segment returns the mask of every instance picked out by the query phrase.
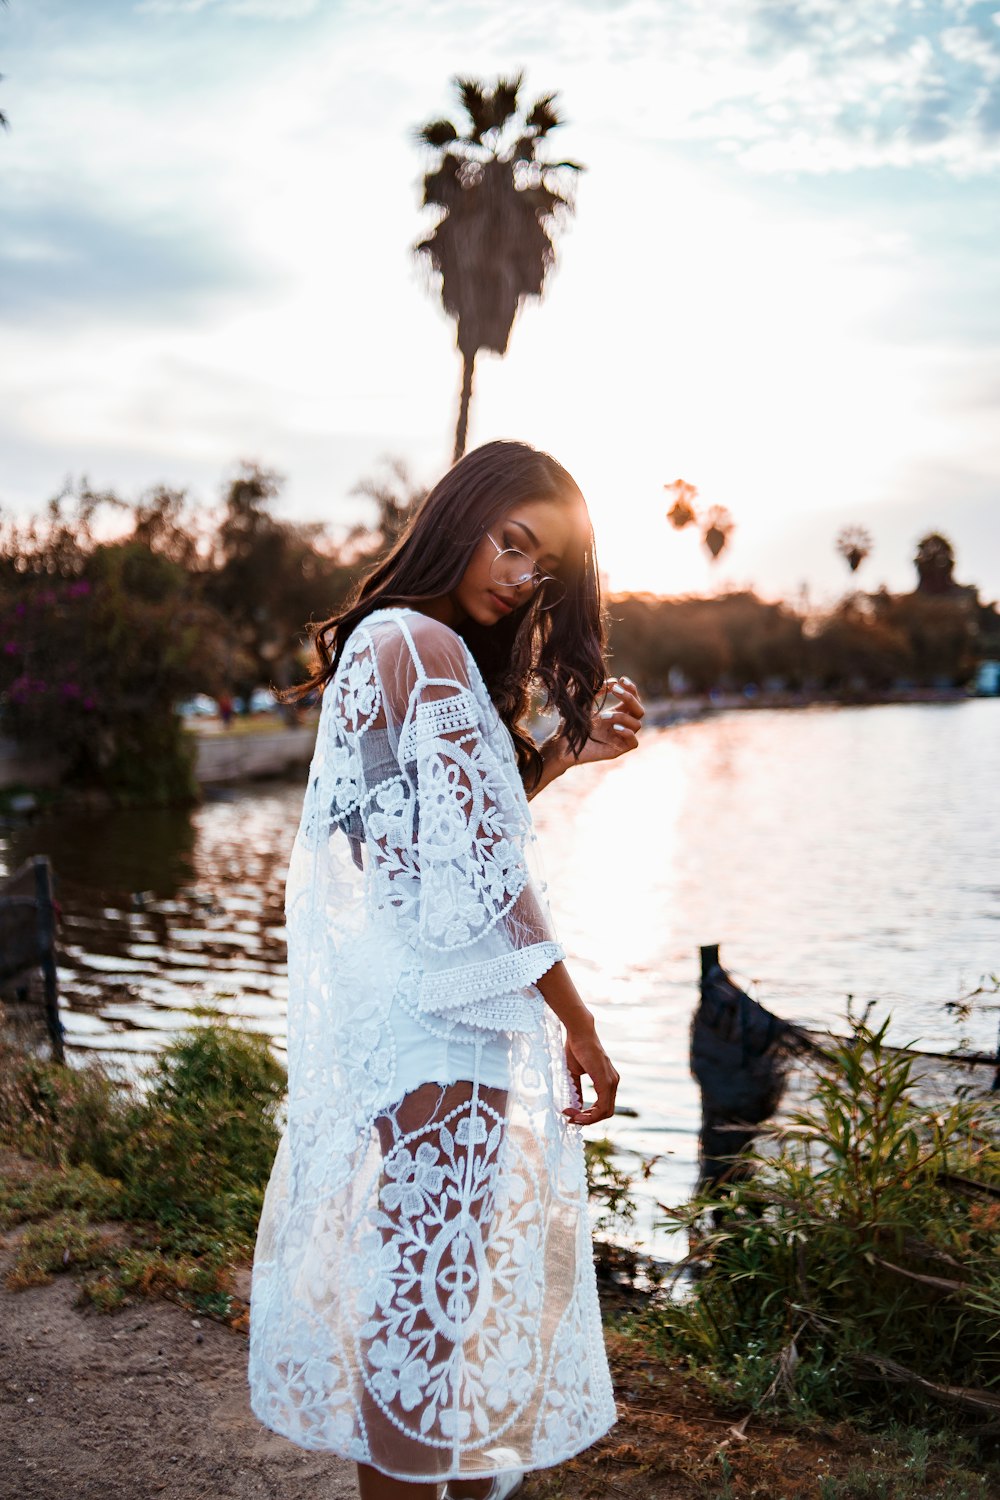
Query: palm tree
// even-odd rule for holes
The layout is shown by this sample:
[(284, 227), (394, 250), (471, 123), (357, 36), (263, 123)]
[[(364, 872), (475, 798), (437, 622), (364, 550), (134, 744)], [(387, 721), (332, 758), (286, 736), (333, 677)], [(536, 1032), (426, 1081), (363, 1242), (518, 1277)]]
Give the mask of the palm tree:
[(696, 524), (701, 528), (702, 540), (713, 563), (719, 558), (735, 528), (735, 523), (729, 509), (717, 504), (701, 514), (695, 504), (699, 489), (679, 477), (670, 484), (664, 485), (664, 489), (674, 502), (665, 517), (677, 531)]
[(696, 521), (697, 517), (694, 501), (698, 493), (698, 488), (679, 478), (670, 484), (664, 485), (665, 491), (674, 498), (674, 503), (665, 515), (676, 530), (683, 529)]
[(435, 164), (423, 177), (423, 206), (442, 210), (432, 232), (414, 247), (440, 276), (443, 308), (457, 322), (457, 346), (462, 358), (462, 385), (454, 448), (455, 461), (465, 452), (475, 361), (482, 348), (504, 355), (517, 311), (525, 297), (540, 297), (546, 276), (556, 257), (551, 230), (573, 209), (572, 185), (580, 163), (542, 159), (538, 153), (547, 136), (563, 122), (555, 107), (556, 94), (541, 96), (522, 115), (519, 98), (524, 74), (499, 78), (491, 88), (476, 79), (457, 77), (452, 81), (468, 120), (464, 134), (448, 119), (435, 119), (419, 128), (416, 139), (436, 152)]
[(703, 516), (704, 529), (702, 539), (712, 562), (716, 562), (726, 546), (736, 524), (727, 508), (716, 504)]
[(868, 557), (872, 548), (872, 537), (865, 527), (853, 525), (842, 529), (836, 540), (836, 550), (846, 561), (852, 574), (856, 572), (858, 568)]

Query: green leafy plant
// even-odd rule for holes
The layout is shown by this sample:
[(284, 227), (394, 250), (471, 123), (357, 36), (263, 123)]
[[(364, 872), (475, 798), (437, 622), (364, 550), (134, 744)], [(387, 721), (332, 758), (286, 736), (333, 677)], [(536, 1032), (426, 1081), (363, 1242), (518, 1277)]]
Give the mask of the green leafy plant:
[[(27, 1223), (8, 1282), (13, 1286), (32, 1285), (63, 1269), (86, 1270), (82, 1293), (101, 1307), (114, 1307), (132, 1292), (165, 1292), (205, 1311), (224, 1316), (229, 1306), (232, 1262), (248, 1257), (279, 1136), (286, 1079), (266, 1039), (214, 1021), (182, 1034), (163, 1051), (146, 1078), (133, 1084), (111, 1077), (98, 1061), (72, 1067), (47, 1062), (6, 1049), (0, 1057), (0, 1145), (17, 1151), (0, 1174), (0, 1228)], [(108, 1222), (127, 1222), (131, 1238), (107, 1233)]]
[(812, 1101), (752, 1153), (753, 1177), (732, 1185), (725, 1199), (699, 1198), (670, 1214), (669, 1225), (689, 1232), (690, 1262), (698, 1273), (689, 1297), (659, 1311), (676, 1346), (739, 1400), (842, 1415), (868, 1408), (877, 1389), (880, 1411), (909, 1418), (950, 1413), (995, 1422), (1000, 1416), (1000, 1266), (996, 1252), (1000, 1215), (1000, 1149), (997, 1104), (965, 1098), (939, 1109), (916, 1099), (912, 1057), (885, 1044), (888, 1020), (875, 1031), (861, 1025), (853, 1039), (836, 1044), (817, 1076)]
[(584, 1144), (587, 1187), (591, 1203), (600, 1206), (592, 1227), (596, 1234), (627, 1231), (633, 1224), (636, 1213), (636, 1204), (632, 1194), (632, 1177), (614, 1158), (615, 1144), (607, 1137), (585, 1138)]

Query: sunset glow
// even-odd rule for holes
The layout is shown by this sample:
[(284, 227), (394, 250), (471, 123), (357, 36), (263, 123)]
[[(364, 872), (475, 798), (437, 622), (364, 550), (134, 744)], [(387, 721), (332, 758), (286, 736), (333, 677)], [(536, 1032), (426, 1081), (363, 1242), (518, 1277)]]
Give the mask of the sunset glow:
[[(909, 587), (915, 538), (938, 526), (954, 540), (960, 575), (1000, 593), (997, 235), (999, 29), (981, 4), (851, 4), (821, 11), (798, 5), (570, 4), (539, 28), (535, 7), (431, 6), (152, 0), (126, 5), (14, 0), (0, 21), (5, 195), (0, 505), (22, 512), (40, 506), (71, 475), (130, 494), (158, 481), (188, 487), (209, 505), (239, 457), (282, 471), (286, 514), (348, 522), (364, 512), (349, 490), (389, 452), (431, 481), (448, 465), (459, 377), (453, 331), (409, 252), (422, 227), (413, 126), (449, 106), (449, 74), (525, 67), (530, 91), (558, 90), (567, 121), (557, 146), (587, 166), (544, 301), (522, 311), (505, 358), (480, 357), (469, 441), (518, 435), (552, 450), (577, 476), (591, 503), (602, 562), (612, 588), (675, 592), (753, 583), (766, 593), (827, 595), (848, 585), (834, 537), (848, 522), (868, 526), (875, 544), (858, 582)], [(680, 474), (733, 514), (737, 530), (715, 566), (693, 534), (666, 525), (664, 484)]]

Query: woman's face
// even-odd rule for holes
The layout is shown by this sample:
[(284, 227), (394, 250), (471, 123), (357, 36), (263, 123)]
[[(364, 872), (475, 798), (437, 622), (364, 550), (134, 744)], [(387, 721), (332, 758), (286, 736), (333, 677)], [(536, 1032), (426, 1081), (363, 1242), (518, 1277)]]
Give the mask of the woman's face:
[(529, 581), (515, 587), (498, 582), (491, 576), (491, 568), (500, 548), (522, 551), (541, 574), (556, 573), (566, 554), (574, 531), (580, 523), (577, 506), (552, 500), (523, 501), (508, 509), (499, 520), (490, 526), (473, 553), (459, 584), (450, 597), (458, 612), (485, 626), (493, 625), (530, 599), (535, 590), (535, 584)]

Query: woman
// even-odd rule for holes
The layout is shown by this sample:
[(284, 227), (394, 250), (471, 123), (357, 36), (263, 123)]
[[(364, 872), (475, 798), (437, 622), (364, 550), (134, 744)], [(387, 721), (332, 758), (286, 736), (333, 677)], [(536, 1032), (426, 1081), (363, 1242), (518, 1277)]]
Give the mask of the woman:
[[(346, 609), (316, 631), (321, 668), (302, 691), (324, 689), (317, 742), (287, 880), (289, 1114), (263, 1207), (254, 1262), (249, 1375), (253, 1408), (263, 1423), (304, 1446), (356, 1459), (362, 1500), (435, 1500), (445, 1482), (447, 1500), (500, 1500), (518, 1488), (524, 1469), (558, 1463), (596, 1441), (616, 1420), (592, 1268), (581, 1127), (612, 1115), (618, 1078), (562, 959), (534, 863), (528, 799), (571, 765), (612, 757), (635, 745), (643, 709), (627, 679), (606, 709), (601, 606), (590, 522), (579, 487), (554, 459), (519, 442), (492, 442), (465, 456), (433, 489), (388, 558), (372, 571)], [(533, 680), (562, 724), (540, 752), (522, 726)], [(582, 1076), (595, 1086), (596, 1102), (583, 1105)]]

